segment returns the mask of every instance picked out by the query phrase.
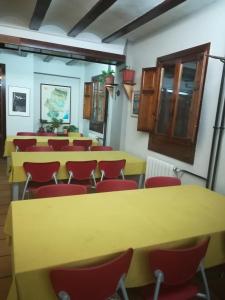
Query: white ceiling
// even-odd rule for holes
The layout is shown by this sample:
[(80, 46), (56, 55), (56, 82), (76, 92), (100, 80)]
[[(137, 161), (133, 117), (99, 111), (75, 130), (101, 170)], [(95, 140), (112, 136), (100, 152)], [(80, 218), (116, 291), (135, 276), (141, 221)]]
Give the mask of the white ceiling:
[[(100, 41), (102, 38), (106, 37), (148, 11), (163, 1), (164, 0), (117, 0), (110, 8), (101, 15), (81, 33), (75, 38), (79, 40), (86, 40), (95, 39)], [(47, 33), (66, 37), (69, 30), (99, 1), (95, 0), (52, 0), (51, 4), (39, 30), (40, 33)], [(124, 36), (123, 39), (134, 41), (145, 36), (153, 33), (170, 24), (178, 21), (188, 15), (195, 13), (209, 4), (221, 0), (187, 0), (173, 9)], [(30, 21), (36, 4), (36, 0), (0, 0), (0, 25), (14, 27), (18, 27), (22, 29), (28, 29)]]

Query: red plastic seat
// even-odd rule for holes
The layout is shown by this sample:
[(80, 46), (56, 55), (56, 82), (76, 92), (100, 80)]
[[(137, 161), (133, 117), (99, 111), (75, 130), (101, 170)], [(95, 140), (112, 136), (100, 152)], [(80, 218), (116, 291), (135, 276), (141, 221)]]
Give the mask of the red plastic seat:
[[(69, 174), (69, 178), (68, 183), (70, 185), (72, 178), (74, 182), (79, 184), (83, 184), (89, 187), (95, 187), (96, 185), (95, 174), (95, 170), (97, 166), (97, 161), (95, 160), (91, 160), (87, 161), (67, 161), (66, 163), (66, 167)], [(93, 183), (91, 181), (92, 179)]]
[(53, 147), (54, 151), (61, 151), (62, 147), (70, 145), (69, 144), (69, 140), (67, 139), (48, 139), (48, 145)]
[(130, 190), (137, 189), (138, 187), (137, 182), (133, 180), (128, 180), (112, 179), (108, 179), (110, 180), (106, 180), (98, 182), (96, 186), (96, 191), (99, 192), (106, 192), (115, 191)]
[(98, 166), (101, 173), (101, 181), (104, 179), (117, 179), (120, 175), (124, 180), (124, 175), (123, 171), (125, 167), (126, 161), (127, 160), (123, 159), (121, 160), (103, 161), (99, 161)]
[(35, 146), (37, 142), (37, 140), (32, 138), (33, 139), (14, 139), (13, 142), (14, 146), (15, 144), (16, 150), (17, 151), (26, 151), (27, 148), (31, 146)]
[(91, 151), (111, 151), (114, 149), (110, 146), (92, 146), (91, 149)]
[(53, 146), (31, 146), (27, 148), (26, 147), (26, 151), (31, 152), (46, 152), (53, 151), (55, 150), (51, 147)]
[[(150, 252), (149, 256), (150, 262), (150, 267), (156, 278), (156, 282), (154, 286), (153, 292), (151, 295), (151, 287), (144, 292), (150, 295), (145, 295), (145, 299), (162, 300), (188, 300), (198, 295), (206, 299), (210, 300), (209, 290), (205, 273), (203, 263), (203, 258), (205, 257), (209, 241), (209, 239), (202, 241), (191, 247), (178, 249), (156, 249)], [(192, 282), (192, 280), (198, 270), (200, 270), (202, 277), (204, 288), (204, 294), (200, 293), (200, 288), (197, 284)]]
[(56, 175), (58, 171), (60, 166), (60, 162), (56, 161), (52, 161), (52, 162), (39, 163), (33, 162), (24, 162), (23, 167), (25, 172), (27, 176), (27, 179), (24, 188), (22, 199), (24, 199), (26, 191), (29, 189), (29, 190), (33, 191), (40, 186), (47, 183), (49, 184), (52, 180), (55, 184), (57, 184), (57, 180)]
[(92, 144), (92, 140), (86, 139), (88, 140), (83, 140), (75, 139), (77, 140), (73, 140), (73, 145), (76, 146), (83, 146), (85, 147), (85, 151), (88, 151), (90, 148)]
[(122, 292), (123, 298), (125, 300), (129, 299), (128, 298), (124, 282), (125, 277), (128, 271), (131, 260), (132, 259), (133, 249), (129, 249), (125, 252), (124, 252), (112, 260), (102, 264), (90, 267), (78, 268), (70, 268), (72, 269), (61, 268), (55, 269), (50, 271), (50, 277), (52, 284), (54, 290), (59, 299), (82, 300), (105, 300), (112, 296), (119, 290)]
[(175, 177), (159, 176), (155, 176), (157, 177), (150, 177), (146, 179), (145, 183), (145, 187), (148, 188), (162, 187), (171, 186), (181, 185), (181, 180), (179, 178)]
[(62, 146), (61, 151), (85, 151), (85, 147), (83, 146), (74, 146), (68, 145), (63, 147)]
[(55, 197), (61, 196), (76, 195), (83, 194), (87, 193), (87, 189), (86, 187), (82, 185), (68, 184), (55, 184), (51, 185), (47, 185), (40, 187), (35, 191), (34, 195), (36, 198), (40, 198)]
[(36, 136), (37, 134), (33, 132), (17, 132), (17, 136)]

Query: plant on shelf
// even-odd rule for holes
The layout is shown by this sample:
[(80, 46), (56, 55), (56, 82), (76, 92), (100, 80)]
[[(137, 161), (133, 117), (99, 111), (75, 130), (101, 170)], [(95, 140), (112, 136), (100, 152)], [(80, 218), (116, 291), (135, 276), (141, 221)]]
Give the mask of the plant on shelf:
[(63, 120), (62, 119), (58, 119), (53, 117), (51, 120), (51, 123), (50, 127), (52, 128), (52, 132), (58, 131), (57, 130), (63, 122)]
[(68, 132), (78, 132), (79, 130), (79, 128), (74, 125), (67, 125), (63, 126), (63, 128), (65, 133)]
[(123, 83), (128, 84), (134, 84), (135, 70), (132, 69), (128, 66), (124, 66), (126, 67), (121, 70), (122, 74)]
[(99, 82), (105, 85), (110, 85), (114, 84), (114, 74), (115, 72), (113, 70), (109, 69), (107, 70), (103, 70), (100, 76), (99, 77)]
[(47, 120), (41, 119), (40, 120), (40, 126), (38, 130), (38, 132), (45, 132), (45, 128), (44, 125), (47, 124)]

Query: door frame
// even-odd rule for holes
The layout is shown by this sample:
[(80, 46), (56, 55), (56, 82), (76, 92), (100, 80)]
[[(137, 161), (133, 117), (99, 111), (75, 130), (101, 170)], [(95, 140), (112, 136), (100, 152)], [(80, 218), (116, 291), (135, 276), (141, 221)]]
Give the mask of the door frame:
[(5, 69), (5, 64), (0, 64), (0, 74), (1, 78), (0, 83), (0, 156), (3, 157), (4, 151), (4, 145), (6, 137), (6, 88), (5, 73), (6, 67)]

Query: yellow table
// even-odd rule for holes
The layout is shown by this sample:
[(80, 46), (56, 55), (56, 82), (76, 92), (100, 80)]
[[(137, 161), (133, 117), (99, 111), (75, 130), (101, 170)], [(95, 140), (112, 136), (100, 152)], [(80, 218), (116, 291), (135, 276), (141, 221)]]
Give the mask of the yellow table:
[(140, 286), (151, 282), (152, 278), (149, 269), (147, 254), (149, 250), (155, 247), (169, 247), (177, 245), (183, 245), (191, 241), (195, 241), (204, 235), (212, 235), (206, 258), (206, 266), (208, 267), (223, 263), (225, 259), (225, 249), (224, 245), (225, 235), (225, 197), (198, 186), (187, 186), (182, 186), (93, 194), (44, 199), (40, 200), (20, 201), (12, 202), (5, 225), (5, 230), (12, 238), (12, 248), (14, 277), (8, 300), (57, 300), (52, 290), (48, 275), (51, 268), (61, 265), (70, 266), (83, 266), (110, 258), (114, 255), (130, 247), (134, 248), (134, 254), (126, 283), (128, 287)]
[[(10, 157), (12, 152), (15, 152), (15, 147), (13, 143), (13, 140), (16, 139), (22, 139), (33, 138), (37, 139), (37, 145), (40, 146), (46, 146), (48, 143), (48, 139), (69, 139), (71, 145), (72, 145), (72, 141), (76, 139), (91, 139), (87, 137), (82, 137), (75, 135), (77, 136), (70, 136), (66, 137), (62, 136), (7, 136), (5, 143), (4, 156), (6, 157)], [(93, 145), (97, 145), (99, 143), (95, 140), (93, 140)]]
[[(11, 172), (9, 178), (9, 182), (13, 183), (13, 200), (18, 199), (19, 187), (18, 183), (26, 181), (26, 176), (23, 168), (23, 164), (25, 161), (32, 162), (37, 162), (60, 161), (60, 169), (57, 176), (58, 179), (64, 179), (68, 178), (68, 174), (66, 170), (65, 163), (69, 160), (111, 160), (126, 159), (125, 175), (141, 175), (139, 181), (139, 185), (141, 186), (145, 172), (146, 165), (146, 161), (137, 157), (126, 152), (120, 151), (93, 151), (71, 152), (67, 151), (63, 152), (52, 152), (12, 152), (12, 159)], [(97, 172), (96, 176), (98, 177), (99, 173)]]

